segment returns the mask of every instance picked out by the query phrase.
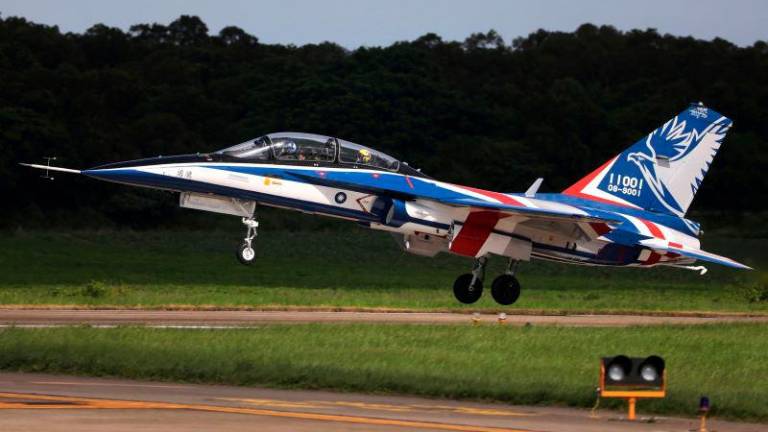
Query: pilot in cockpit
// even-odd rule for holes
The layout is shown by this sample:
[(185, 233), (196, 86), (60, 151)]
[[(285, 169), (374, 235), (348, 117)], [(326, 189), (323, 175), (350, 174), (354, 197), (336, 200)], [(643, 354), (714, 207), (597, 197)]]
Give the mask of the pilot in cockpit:
[(293, 159), (297, 158), (297, 150), (298, 148), (295, 142), (291, 141), (285, 141), (276, 143), (275, 148), (275, 153), (278, 158), (284, 160), (289, 159)]
[(371, 164), (370, 163), (372, 159), (372, 156), (370, 151), (366, 149), (360, 149), (358, 153), (357, 163), (367, 164)]

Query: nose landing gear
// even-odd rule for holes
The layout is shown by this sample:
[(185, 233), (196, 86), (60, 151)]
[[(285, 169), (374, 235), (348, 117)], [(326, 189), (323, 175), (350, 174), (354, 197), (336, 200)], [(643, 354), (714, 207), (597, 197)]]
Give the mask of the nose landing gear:
[(247, 228), (246, 236), (237, 249), (237, 257), (240, 262), (245, 265), (250, 265), (255, 261), (256, 255), (252, 245), (252, 241), (257, 235), (257, 231), (259, 224), (257, 220), (254, 217), (242, 218), (242, 222)]
[(485, 274), (485, 268), (488, 261), (486, 257), (479, 257), (475, 262), (472, 272), (460, 275), (455, 281), (453, 287), (455, 297), (460, 302), (466, 304), (470, 304), (474, 303), (481, 297), (483, 288), (483, 281)]
[(519, 297), (521, 289), (520, 284), (514, 274), (520, 261), (514, 260), (510, 260), (506, 273), (494, 279), (491, 289), (492, 296), (496, 302), (502, 305), (510, 305), (516, 302)]

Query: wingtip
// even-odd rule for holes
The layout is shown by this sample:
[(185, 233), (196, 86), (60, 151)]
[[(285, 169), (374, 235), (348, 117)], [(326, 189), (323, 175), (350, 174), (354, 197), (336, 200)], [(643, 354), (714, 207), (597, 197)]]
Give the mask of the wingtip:
[(737, 261), (730, 258), (728, 258), (728, 262), (729, 260), (731, 264), (731, 267), (742, 270), (754, 270), (754, 268)]

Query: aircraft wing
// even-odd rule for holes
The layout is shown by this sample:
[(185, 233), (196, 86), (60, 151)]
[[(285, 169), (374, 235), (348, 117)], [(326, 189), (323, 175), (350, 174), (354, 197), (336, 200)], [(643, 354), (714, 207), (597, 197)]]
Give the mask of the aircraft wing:
[(480, 213), (494, 213), (496, 220), (491, 224), (493, 217), (480, 219), (473, 217), (467, 225), (475, 226), (481, 237), (486, 237), (496, 228), (496, 222), (510, 216), (518, 216), (525, 219), (522, 223), (529, 226), (535, 226), (542, 230), (555, 232), (561, 236), (573, 240), (593, 239), (610, 232), (623, 221), (593, 216), (577, 208), (557, 203), (547, 202), (532, 198), (499, 193), (470, 187), (414, 177), (364, 172), (333, 172), (291, 171), (288, 175), (299, 180), (330, 186), (342, 187), (363, 192), (379, 193), (403, 200), (424, 199), (459, 208), (469, 208), (471, 214)]
[(520, 205), (504, 204), (499, 204), (472, 198), (460, 198), (462, 199), (444, 200), (438, 200), (438, 201), (449, 205), (469, 207), (482, 209), (495, 210), (505, 214), (512, 215), (527, 216), (533, 218), (538, 218), (568, 222), (580, 222), (600, 224), (608, 224), (617, 225), (623, 223), (619, 220), (604, 218), (559, 210), (551, 209), (528, 207)]
[[(441, 202), (448, 205), (470, 208), (469, 214), (463, 222), (454, 222), (457, 228), (450, 246), (451, 251), (461, 255), (478, 257), (490, 252), (510, 256), (519, 253), (520, 258), (527, 260), (530, 253), (530, 241), (522, 240), (517, 234), (517, 227), (521, 226), (572, 242), (591, 240), (611, 232), (621, 221), (596, 217), (581, 213), (564, 211), (558, 209), (523, 206), (508, 204), (496, 204), (481, 200), (463, 199)], [(511, 224), (505, 221), (518, 219)]]
[(734, 268), (752, 270), (752, 268), (727, 257), (722, 256), (699, 249), (692, 249), (676, 243), (670, 242), (666, 245), (656, 240), (649, 240), (641, 243), (651, 248), (658, 253), (663, 254), (669, 253), (676, 254), (689, 258), (718, 264)]
[[(581, 212), (570, 211), (564, 206), (553, 205), (548, 208), (525, 205), (520, 197), (463, 186), (404, 176), (398, 176), (388, 181), (386, 175), (331, 172), (320, 172), (292, 171), (289, 175), (297, 179), (323, 185), (342, 187), (363, 192), (380, 193), (404, 199), (426, 199), (453, 206), (495, 210), (512, 215), (522, 215), (560, 221), (611, 224), (618, 225), (622, 221), (591, 216)], [(525, 199), (530, 202), (530, 198)]]

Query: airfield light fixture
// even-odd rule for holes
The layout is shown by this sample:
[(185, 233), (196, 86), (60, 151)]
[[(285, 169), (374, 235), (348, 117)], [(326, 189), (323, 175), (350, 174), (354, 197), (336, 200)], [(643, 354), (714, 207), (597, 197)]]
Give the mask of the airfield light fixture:
[(478, 312), (474, 312), (472, 315), (472, 321), (473, 325), (477, 325), (480, 323), (481, 317), (480, 319), (480, 315)]
[(611, 397), (627, 399), (629, 407), (628, 420), (635, 420), (636, 416), (635, 411), (636, 403), (638, 398), (662, 398), (666, 396), (666, 379), (665, 362), (661, 357), (654, 355), (646, 357), (629, 357), (625, 355), (617, 355), (612, 357), (605, 357), (601, 359), (599, 392), (601, 397)]
[(708, 432), (707, 425), (707, 416), (709, 412), (710, 408), (710, 399), (706, 396), (702, 396), (700, 399), (699, 405), (700, 423), (699, 432)]
[(708, 397), (703, 395), (700, 399), (699, 408), (699, 412), (703, 414), (709, 412), (710, 408), (710, 401)]

